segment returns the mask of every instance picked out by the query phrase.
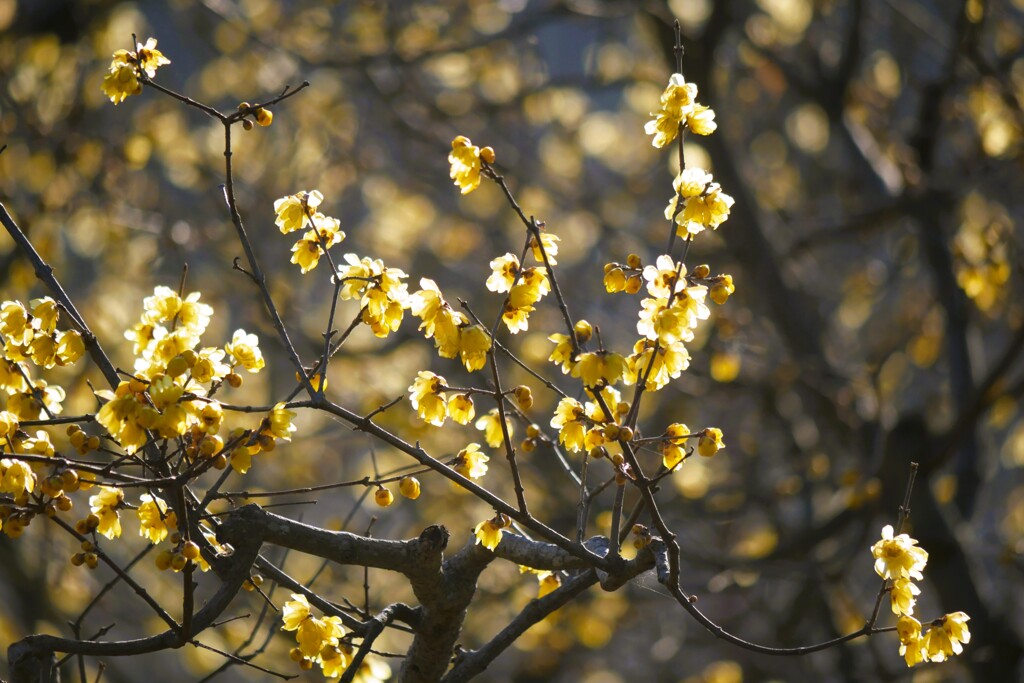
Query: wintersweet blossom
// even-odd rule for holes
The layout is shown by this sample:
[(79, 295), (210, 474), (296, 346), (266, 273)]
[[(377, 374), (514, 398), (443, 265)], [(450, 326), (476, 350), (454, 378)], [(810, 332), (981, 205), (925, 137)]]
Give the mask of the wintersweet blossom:
[(874, 544), (871, 549), (875, 562), (874, 569), (882, 579), (892, 579), (911, 578), (920, 580), (924, 577), (921, 572), (927, 563), (928, 553), (923, 549), (917, 546), (917, 541), (906, 534), (901, 534), (894, 536), (894, 528), (890, 525), (886, 525), (882, 531), (882, 539)]
[(481, 160), (481, 149), (472, 144), (469, 138), (460, 135), (452, 140), (452, 150), (448, 157), (449, 162), (451, 165), (450, 176), (463, 194), (467, 194), (477, 188), (480, 184), (482, 167)]

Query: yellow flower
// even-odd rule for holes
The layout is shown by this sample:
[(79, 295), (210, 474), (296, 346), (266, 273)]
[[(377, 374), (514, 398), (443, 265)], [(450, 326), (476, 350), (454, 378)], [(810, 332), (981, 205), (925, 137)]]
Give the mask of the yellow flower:
[(897, 633), (901, 644), (899, 652), (904, 658), (909, 668), (926, 660), (926, 652), (921, 635), (921, 625), (919, 621), (911, 616), (903, 615), (897, 620)]
[(191, 370), (191, 376), (193, 380), (201, 384), (222, 380), (231, 370), (230, 366), (222, 362), (226, 354), (224, 350), (214, 347), (207, 347), (198, 351), (196, 361)]
[(584, 448), (585, 431), (587, 426), (584, 409), (580, 403), (574, 399), (567, 397), (560, 400), (550, 424), (552, 428), (559, 429), (559, 441), (572, 451), (577, 452)]
[(18, 301), (4, 301), (0, 306), (0, 333), (7, 342), (19, 346), (27, 345), (33, 337), (33, 331), (29, 321), (28, 312), (22, 303)]
[(874, 544), (871, 549), (872, 554), (876, 561), (874, 567), (879, 576), (884, 579), (890, 579), (913, 578), (919, 580), (923, 578), (921, 571), (925, 567), (929, 554), (923, 549), (915, 546), (918, 542), (905, 533), (894, 537), (894, 528), (890, 525), (886, 525), (882, 531), (882, 539)]
[(285, 403), (277, 403), (265, 420), (265, 425), (261, 431), (262, 434), (268, 434), (274, 438), (289, 441), (291, 433), (297, 430), (296, 426), (291, 421), (295, 416), (294, 412), (287, 409)]
[(346, 236), (344, 232), (340, 230), (340, 220), (330, 217), (318, 212), (314, 214), (311, 219), (313, 229), (308, 231), (293, 245), (291, 262), (300, 266), (301, 272), (305, 274), (317, 266), (321, 254), (334, 245), (344, 240)]
[(664, 440), (661, 444), (661, 449), (663, 457), (663, 465), (666, 469), (670, 470), (677, 466), (687, 455), (685, 447), (686, 439), (691, 436), (689, 428), (685, 424), (679, 423), (674, 423), (669, 425), (666, 431)]
[(54, 338), (45, 334), (38, 334), (33, 339), (28, 347), (29, 356), (34, 363), (40, 367), (49, 369), (54, 367), (57, 363), (57, 346)]
[(50, 334), (54, 333), (56, 329), (56, 325), (59, 315), (59, 310), (55, 301), (50, 297), (43, 297), (29, 301), (32, 317), (31, 324), (33, 329), (37, 332), (45, 334)]
[(735, 293), (735, 288), (731, 275), (726, 274), (717, 276), (710, 290), (710, 296), (715, 303), (721, 305), (725, 304), (731, 294)]
[(568, 335), (556, 333), (549, 336), (548, 340), (553, 342), (557, 345), (547, 360), (561, 366), (563, 374), (569, 373), (575, 363), (575, 359), (573, 351), (572, 340)]
[(447, 416), (446, 395), (444, 391), (447, 387), (445, 379), (429, 371), (419, 371), (417, 378), (407, 389), (410, 393), (410, 402), (421, 418), (429, 424), (436, 426), (442, 426)]
[(258, 345), (258, 339), (256, 335), (247, 333), (241, 328), (234, 332), (231, 343), (225, 344), (224, 350), (234, 358), (235, 364), (239, 364), (251, 373), (257, 372), (266, 365)]
[(474, 532), (476, 539), (476, 543), (482, 545), (489, 550), (494, 551), (499, 544), (502, 536), (504, 527), (508, 526), (508, 518), (504, 514), (500, 514), (495, 517), (484, 521), (480, 523), (474, 528)]
[(653, 297), (668, 298), (673, 291), (679, 293), (685, 286), (686, 267), (682, 264), (678, 264), (668, 255), (662, 255), (657, 258), (655, 265), (648, 265), (643, 270), (643, 276), (647, 283), (647, 291)]
[[(678, 234), (682, 236), (699, 234), (706, 228), (715, 229), (729, 217), (730, 209), (734, 202), (732, 197), (722, 192), (719, 184), (713, 181), (712, 175), (697, 167), (691, 167), (683, 170), (673, 181), (675, 192), (665, 211), (665, 218), (676, 222)], [(677, 212), (678, 201), (681, 197), (684, 201), (682, 210)]]
[(459, 424), (466, 425), (472, 421), (475, 415), (475, 407), (472, 398), (466, 394), (457, 394), (448, 400), (448, 411), (453, 420)]
[(468, 318), (461, 313), (454, 310), (445, 300), (435, 282), (424, 277), (419, 283), (422, 289), (410, 295), (408, 299), (411, 313), (422, 320), (419, 329), (424, 331), (425, 338), (429, 339), (433, 337), (440, 356), (446, 358), (455, 358), (460, 354), (461, 328), (469, 323)]
[(459, 340), (459, 353), (466, 370), (472, 372), (483, 368), (486, 363), (488, 354), (491, 348), (491, 340), (489, 334), (480, 324), (462, 328)]
[(704, 457), (711, 457), (716, 454), (719, 450), (725, 447), (723, 440), (723, 434), (721, 430), (717, 428), (706, 428), (700, 434), (697, 448), (698, 454)]
[(509, 299), (512, 305), (518, 308), (529, 306), (537, 302), (550, 291), (550, 285), (544, 267), (531, 267), (523, 270), (518, 283), (509, 290)]
[(693, 83), (687, 83), (681, 74), (676, 73), (671, 76), (669, 83), (661, 97), (661, 107), (658, 111), (651, 114), (654, 118), (645, 125), (645, 133), (655, 136), (651, 144), (658, 148), (662, 148), (676, 138), (679, 132), (679, 128), (684, 119), (693, 109), (697, 92), (697, 86)]
[(110, 69), (104, 78), (101, 88), (114, 105), (122, 102), (130, 96), (138, 94), (142, 91), (142, 85), (137, 76), (136, 66), (126, 62), (119, 62), (115, 60), (111, 65)]
[(156, 70), (159, 66), (172, 63), (160, 51), (156, 49), (157, 41), (154, 37), (149, 37), (144, 45), (138, 42), (137, 46), (136, 57), (140, 68), (146, 73), (149, 78), (155, 77)]
[(56, 361), (58, 365), (65, 366), (73, 364), (85, 353), (85, 347), (84, 342), (81, 336), (76, 330), (58, 332), (56, 336)]
[(174, 511), (168, 512), (168, 505), (160, 498), (147, 493), (140, 496), (140, 504), (137, 510), (137, 515), (140, 521), (139, 535), (148, 539), (152, 544), (161, 543), (169, 534), (171, 529), (176, 529), (177, 525)]
[(363, 308), (362, 320), (377, 337), (385, 337), (392, 331), (397, 330), (404, 316), (404, 309), (410, 306), (409, 297), (404, 279), (408, 276), (401, 269), (385, 267), (380, 259), (372, 260), (365, 256), (361, 261), (354, 253), (344, 254), (345, 265), (339, 266), (336, 277), (342, 284), (339, 295), (344, 300), (360, 297), (360, 303)]
[(452, 466), (454, 470), (463, 476), (472, 479), (478, 479), (482, 477), (486, 474), (488, 467), (486, 464), (490, 459), (487, 455), (479, 451), (479, 444), (475, 443), (470, 443), (457, 454)]
[(313, 617), (308, 600), (302, 594), (291, 594), (292, 600), (286, 602), (282, 608), (283, 630), (290, 631), (296, 631), (296, 640), (301, 651), (304, 656), (311, 659), (316, 659), (325, 647), (338, 645), (339, 639), (346, 634), (339, 617), (334, 616), (322, 618)]
[(345, 647), (329, 646), (322, 649), (319, 656), (319, 661), (322, 671), (323, 676), (330, 678), (337, 678), (341, 676), (349, 666), (352, 660), (351, 655), (351, 650)]
[(548, 571), (542, 571), (537, 573), (538, 584), (538, 592), (537, 599), (541, 599), (561, 586), (561, 579), (558, 574)]
[(301, 192), (275, 200), (274, 205), (276, 216), (275, 223), (283, 234), (287, 234), (291, 232), (305, 228), (312, 223), (312, 217), (323, 200), (323, 195), (317, 190)]
[(596, 387), (616, 384), (622, 377), (625, 370), (625, 359), (619, 354), (606, 351), (581, 353), (577, 358), (577, 362), (572, 369), (572, 376), (581, 378), (587, 387)]
[(0, 439), (10, 439), (16, 435), (19, 425), (19, 419), (17, 415), (11, 412), (5, 410), (0, 412)]
[(940, 625), (933, 627), (924, 635), (923, 645), (928, 661), (942, 662), (949, 656), (962, 654), (963, 648), (962, 643), (970, 642), (970, 633), (966, 624), (970, 617), (963, 611), (944, 615)]
[(531, 236), (530, 241), (530, 246), (534, 259), (540, 264), (545, 264), (544, 256), (547, 255), (547, 264), (552, 266), (557, 265), (556, 257), (559, 249), (558, 244), (560, 238), (553, 234), (545, 232), (541, 232), (539, 245), (535, 236)]
[(482, 164), (480, 157), (481, 153), (479, 147), (473, 146), (469, 138), (460, 135), (452, 140), (452, 150), (448, 157), (448, 161), (451, 165), (450, 176), (460, 189), (462, 194), (466, 194), (476, 189), (480, 185)]
[[(682, 342), (677, 341), (667, 344), (659, 344), (645, 387), (646, 391), (657, 391), (666, 385), (670, 379), (675, 379), (688, 368), (690, 359), (689, 354)], [(631, 385), (637, 383), (646, 371), (650, 363), (655, 343), (647, 339), (640, 339), (634, 346), (634, 353), (626, 358), (626, 370), (623, 377), (624, 384)]]
[(517, 307), (510, 303), (505, 306), (502, 316), (502, 319), (510, 333), (515, 334), (528, 329), (528, 320), (529, 314), (535, 309), (531, 306)]
[(920, 589), (907, 578), (894, 579), (893, 585), (890, 591), (891, 607), (893, 614), (898, 615), (912, 615), (916, 601), (916, 595), (920, 595)]
[(304, 236), (293, 245), (291, 250), (293, 254), (290, 262), (300, 266), (300, 271), (303, 275), (315, 268), (318, 264), (321, 253), (321, 248), (314, 231), (308, 231)]
[(0, 463), (0, 492), (12, 494), (16, 497), (26, 493), (31, 493), (35, 487), (36, 479), (31, 467), (26, 463), (19, 460), (2, 459)]
[(91, 496), (89, 500), (91, 512), (99, 517), (100, 522), (97, 531), (108, 538), (113, 540), (121, 535), (121, 527), (118, 510), (123, 504), (124, 494), (121, 488), (102, 486), (97, 494)]
[(665, 344), (670, 344), (681, 341), (690, 342), (694, 337), (689, 317), (685, 315), (685, 311), (674, 304), (670, 306), (667, 299), (661, 298), (646, 298), (641, 301), (640, 319), (637, 325), (638, 332), (651, 340), (657, 340)]
[(705, 136), (709, 135), (717, 129), (717, 124), (714, 120), (715, 116), (715, 111), (706, 106), (695, 103), (691, 111), (686, 114), (685, 120), (687, 128), (695, 134)]
[(491, 275), (487, 278), (486, 287), (491, 291), (498, 293), (508, 292), (512, 286), (520, 269), (519, 259), (513, 254), (509, 252), (504, 255), (489, 262), (492, 270)]
[[(501, 422), (497, 408), (494, 408), (476, 421), (475, 427), (485, 433), (485, 440), (491, 448), (498, 448), (502, 446), (504, 442), (504, 436), (502, 431)], [(506, 417), (505, 424), (510, 440), (514, 432), (513, 426), (510, 420)]]
[(306, 597), (300, 594), (291, 594), (292, 600), (286, 601), (282, 608), (283, 630), (290, 631), (297, 630), (302, 621), (310, 616), (310, 606)]
[(181, 307), (178, 311), (177, 321), (179, 326), (183, 327), (196, 337), (197, 342), (210, 323), (210, 319), (213, 315), (213, 306), (200, 302), (201, 292), (190, 292), (181, 303)]
[(107, 400), (97, 413), (96, 419), (118, 442), (128, 455), (134, 453), (146, 443), (147, 439), (145, 428), (139, 423), (143, 406), (138, 395), (133, 391), (132, 382), (122, 381), (114, 392), (107, 390), (95, 391), (96, 395)]

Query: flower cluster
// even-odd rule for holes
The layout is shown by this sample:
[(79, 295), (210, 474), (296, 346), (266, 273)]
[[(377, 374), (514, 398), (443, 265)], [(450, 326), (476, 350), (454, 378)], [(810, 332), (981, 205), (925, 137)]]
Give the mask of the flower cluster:
[(521, 268), (518, 257), (511, 253), (507, 253), (489, 263), (493, 273), (487, 278), (486, 286), (490, 291), (507, 294), (502, 319), (510, 332), (514, 334), (528, 329), (528, 316), (534, 309), (534, 304), (551, 291), (545, 267), (540, 266)]
[(322, 255), (334, 245), (344, 240), (346, 235), (340, 228), (340, 221), (316, 210), (323, 201), (323, 195), (318, 190), (304, 191), (278, 199), (273, 203), (276, 216), (275, 223), (284, 234), (310, 227), (293, 246), (291, 262), (300, 266), (301, 273), (304, 274), (316, 268)]
[(145, 44), (137, 43), (135, 52), (121, 49), (114, 52), (112, 61), (102, 83), (102, 90), (116, 106), (128, 97), (141, 93), (143, 75), (147, 78), (154, 78), (158, 67), (171, 62), (156, 48), (157, 40), (150, 37)]
[(433, 338), (439, 355), (443, 358), (460, 358), (467, 371), (473, 372), (484, 367), (491, 347), (491, 340), (487, 331), (481, 325), (471, 325), (466, 315), (454, 309), (444, 298), (435, 282), (424, 277), (420, 282), (421, 289), (409, 297), (410, 312), (422, 320), (419, 328), (427, 339)]
[(875, 561), (874, 567), (877, 574), (888, 583), (892, 613), (898, 616), (897, 631), (901, 643), (900, 652), (909, 667), (927, 661), (941, 662), (951, 655), (962, 653), (964, 643), (970, 642), (970, 634), (966, 622), (970, 619), (963, 611), (947, 614), (933, 622), (931, 628), (922, 632), (922, 624), (912, 615), (920, 589), (911, 581), (924, 579), (922, 572), (928, 560), (928, 553), (917, 545), (917, 541), (906, 534), (895, 535), (891, 524), (882, 528), (882, 538), (872, 546), (871, 551)]
[(714, 181), (711, 174), (701, 168), (685, 168), (673, 181), (674, 193), (665, 210), (665, 219), (676, 222), (677, 232), (680, 236), (695, 235), (707, 229), (717, 229), (728, 217), (735, 199), (721, 191), (720, 185)]
[(686, 82), (682, 74), (676, 73), (671, 76), (668, 85), (661, 95), (659, 111), (650, 113), (654, 118), (645, 125), (645, 133), (654, 136), (652, 143), (656, 148), (661, 148), (674, 140), (679, 134), (683, 126), (697, 135), (709, 135), (717, 128), (714, 111), (696, 101), (698, 89), (696, 83)]
[(621, 399), (620, 393), (611, 386), (606, 386), (599, 391), (591, 390), (592, 395), (600, 395), (602, 400), (614, 414), (606, 415), (598, 400), (582, 403), (570, 397), (561, 399), (550, 422), (551, 427), (559, 430), (559, 442), (573, 452), (586, 451), (591, 453), (607, 444), (616, 449), (618, 440), (631, 441), (633, 436), (631, 428), (620, 426), (619, 420), (629, 413), (629, 404)]
[(60, 315), (55, 301), (50, 296), (30, 301), (27, 308), (21, 301), (10, 300), (0, 303), (0, 335), (3, 339), (3, 354), (11, 362), (30, 360), (36, 365), (46, 369), (74, 364), (85, 352), (84, 342), (80, 334), (73, 330), (63, 331), (55, 329)]
[(304, 668), (310, 668), (314, 664), (319, 664), (325, 677), (336, 678), (346, 670), (352, 661), (351, 647), (340, 640), (347, 634), (339, 616), (315, 617), (306, 596), (299, 594), (291, 594), (291, 600), (285, 602), (282, 608), (282, 630), (295, 632), (297, 646), (291, 652), (291, 658)]
[(341, 284), (339, 296), (344, 300), (358, 299), (362, 308), (362, 320), (377, 337), (386, 337), (400, 326), (404, 316), (404, 310), (410, 307), (409, 295), (404, 280), (407, 276), (401, 269), (386, 267), (380, 259), (372, 260), (368, 257), (360, 259), (353, 253), (344, 254), (346, 264), (338, 267), (336, 277)]
[(492, 148), (488, 147), (481, 148), (474, 146), (469, 138), (460, 135), (452, 140), (452, 150), (447, 159), (451, 166), (450, 175), (455, 185), (459, 187), (462, 194), (467, 194), (479, 187), (483, 163), (492, 164), (495, 160), (495, 154)]

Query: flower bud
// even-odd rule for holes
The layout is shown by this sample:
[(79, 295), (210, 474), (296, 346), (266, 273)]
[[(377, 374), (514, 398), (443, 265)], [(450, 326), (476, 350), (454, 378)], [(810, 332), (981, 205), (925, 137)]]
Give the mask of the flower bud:
[(382, 486), (378, 486), (375, 492), (374, 497), (376, 504), (381, 507), (388, 507), (393, 503), (394, 497), (390, 490)]
[(575, 323), (574, 328), (579, 343), (585, 343), (590, 340), (593, 334), (593, 327), (587, 320), (580, 320)]
[(399, 482), (399, 491), (406, 499), (415, 500), (420, 496), (421, 490), (421, 485), (417, 478), (413, 476), (404, 476)]

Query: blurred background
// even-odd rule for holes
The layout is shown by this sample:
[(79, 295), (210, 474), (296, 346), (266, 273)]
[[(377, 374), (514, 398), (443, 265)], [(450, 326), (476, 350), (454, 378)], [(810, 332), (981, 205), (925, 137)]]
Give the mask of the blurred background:
[[(406, 271), (414, 292), (421, 277), (433, 278), (451, 303), (464, 298), (486, 322), (499, 315), (500, 297), (483, 289), (490, 259), (522, 248), (524, 230), (493, 183), (463, 198), (450, 183), (446, 157), (455, 134), (491, 147), (521, 206), (561, 238), (558, 272), (571, 312), (600, 327), (606, 346), (627, 355), (636, 337), (637, 299), (603, 293), (603, 265), (636, 252), (651, 264), (668, 242), (664, 210), (678, 162), (674, 151), (654, 149), (642, 128), (674, 68), (672, 20), (683, 23), (685, 76), (717, 114), (718, 132), (685, 141), (686, 163), (707, 168), (736, 201), (729, 222), (696, 240), (686, 263), (732, 274), (738, 291), (697, 333), (689, 371), (646, 401), (641, 426), (649, 436), (675, 421), (722, 428), (727, 448), (714, 458), (689, 461), (661, 487), (662, 508), (683, 549), (683, 583), (711, 618), (750, 641), (786, 647), (825, 640), (861, 627), (879, 589), (868, 550), (884, 524), (894, 523), (913, 460), (922, 464), (912, 502), (911, 533), (931, 555), (918, 610), (922, 620), (961, 609), (971, 616), (972, 643), (950, 663), (906, 669), (891, 633), (801, 658), (768, 658), (723, 645), (692, 622), (648, 576), (613, 594), (592, 593), (537, 626), (491, 666), (481, 680), (727, 683), (746, 681), (1015, 681), (1020, 671), (1024, 557), (1024, 329), (1020, 216), (1024, 206), (1024, 3), (1019, 0), (674, 0), (670, 2), (527, 0), (333, 2), (297, 0), (186, 0), (123, 2), (88, 0), (0, 0), (0, 177), (1, 200), (52, 266), (119, 367), (132, 367), (131, 344), (122, 338), (156, 285), (178, 286), (187, 263), (186, 291), (200, 291), (216, 312), (202, 345), (222, 345), (239, 326), (259, 334), (269, 369), (226, 398), (234, 403), (273, 404), (294, 386), (293, 373), (249, 281), (230, 267), (241, 252), (223, 203), (223, 133), (220, 124), (150, 89), (115, 108), (99, 89), (113, 51), (153, 35), (172, 64), (161, 68), (157, 82), (227, 112), (308, 80), (311, 87), (274, 109), (273, 126), (235, 134), (236, 193), (277, 303), (304, 360), (319, 354), (332, 289), (326, 264), (304, 277), (289, 261), (292, 241), (273, 226), (275, 198), (317, 188), (349, 238), (331, 253), (369, 256)], [(0, 647), (36, 631), (62, 633), (111, 575), (70, 566), (73, 544), (40, 519), (18, 540), (0, 539)], [(431, 522), (447, 524), (457, 549), (491, 510), (437, 478), (423, 477), (423, 497), (381, 510), (362, 487), (275, 500), (281, 514), (379, 537), (410, 538)], [(259, 458), (249, 476), (230, 479), (226, 489), (275, 489), (353, 479), (410, 465), (399, 454), (336, 422), (301, 414), (295, 443)], [(344, 406), (365, 412), (403, 394), (418, 370), (430, 368), (459, 385), (484, 382), (437, 356), (410, 319), (386, 341), (358, 329), (330, 370), (328, 394)], [(468, 649), (484, 643), (536, 594), (536, 580), (498, 562), (484, 574), (461, 641)], [(231, 612), (252, 615), (203, 634), (209, 645), (232, 650), (251, 635), (262, 666), (298, 674), (285, 654), (291, 640), (254, 595)], [(521, 457), (532, 510), (567, 535), (576, 527), (575, 489), (544, 446)], [(225, 661), (207, 650), (184, 650), (106, 663), (104, 681), (201, 680)], [(272, 552), (288, 572), (334, 600), (362, 600), (363, 572)], [(484, 438), (473, 427), (425, 428), (404, 402), (377, 420), (442, 456)], [(159, 628), (131, 593), (114, 590), (83, 619), (83, 635), (115, 623), (107, 639)], [(546, 299), (513, 344), (522, 359), (550, 374), (548, 335), (561, 329), (555, 302)], [(0, 239), (0, 285), (5, 299), (41, 296), (30, 266), (5, 236)], [(100, 375), (81, 365), (46, 379), (67, 388), (67, 414), (93, 411)], [(536, 399), (530, 418), (546, 428), (558, 397), (510, 367), (505, 382), (531, 382)], [(181, 582), (154, 572), (147, 558), (138, 570), (147, 589), (173, 604)], [(396, 578), (371, 572), (371, 607), (407, 594)], [(497, 452), (483, 484), (511, 497), (511, 482)], [(588, 534), (607, 533), (611, 491), (597, 498)], [(145, 546), (130, 520), (116, 552), (127, 562)], [(216, 680), (274, 680), (255, 670), (233, 667)], [(400, 654), (409, 641), (392, 633), (377, 644)], [(342, 330), (358, 311), (349, 301), (338, 308)]]

